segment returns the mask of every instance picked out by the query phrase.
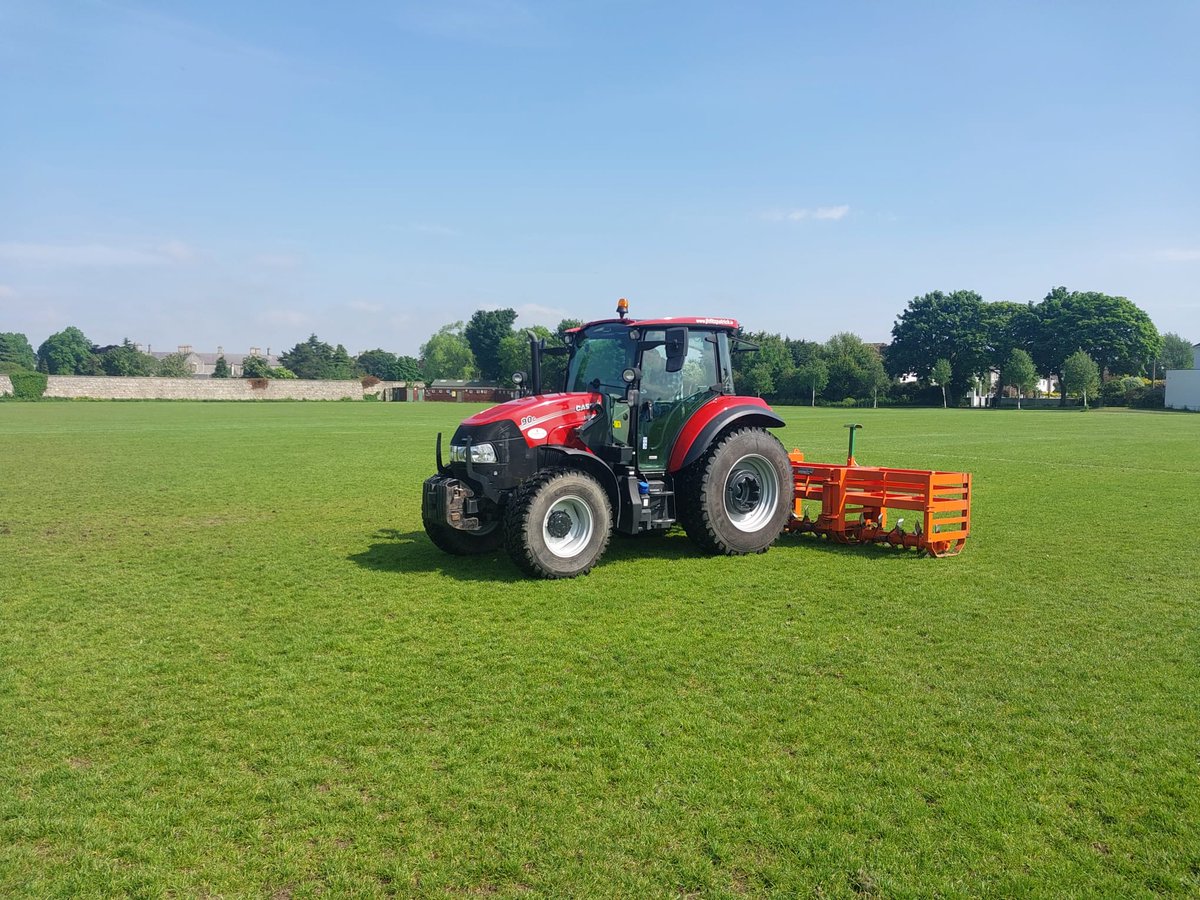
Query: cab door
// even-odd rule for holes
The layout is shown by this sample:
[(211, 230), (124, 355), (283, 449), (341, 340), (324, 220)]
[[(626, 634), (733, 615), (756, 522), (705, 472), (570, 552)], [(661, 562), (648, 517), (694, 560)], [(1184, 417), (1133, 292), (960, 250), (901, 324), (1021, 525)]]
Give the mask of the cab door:
[[(638, 470), (649, 473), (664, 472), (675, 442), (688, 419), (704, 403), (723, 391), (718, 370), (717, 336), (714, 332), (694, 329), (648, 329), (643, 339), (635, 453)], [(668, 332), (687, 332), (678, 336), (683, 342), (682, 363), (675, 371), (671, 371)]]

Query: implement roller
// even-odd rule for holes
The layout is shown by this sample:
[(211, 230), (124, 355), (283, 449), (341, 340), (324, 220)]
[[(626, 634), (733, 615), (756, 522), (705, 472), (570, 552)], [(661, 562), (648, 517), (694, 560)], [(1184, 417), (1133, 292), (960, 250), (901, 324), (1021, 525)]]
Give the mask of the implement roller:
[[(960, 553), (970, 532), (971, 474), (857, 465), (854, 455), (855, 432), (863, 426), (851, 423), (848, 457), (844, 465), (807, 462), (800, 451), (790, 452), (794, 486), (794, 512), (785, 529), (791, 533), (820, 535), (843, 544), (878, 543), (901, 548), (913, 548), (934, 557), (950, 557)], [(910, 531), (903, 530), (903, 516), (889, 528), (888, 510), (912, 511), (916, 520)], [(820, 511), (816, 518), (809, 517), (804, 501), (820, 502)]]

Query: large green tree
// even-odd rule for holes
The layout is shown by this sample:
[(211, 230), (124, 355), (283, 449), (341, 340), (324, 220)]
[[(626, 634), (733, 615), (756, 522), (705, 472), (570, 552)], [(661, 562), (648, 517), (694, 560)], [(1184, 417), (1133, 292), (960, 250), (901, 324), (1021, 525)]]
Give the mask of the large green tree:
[(243, 358), (242, 365), (242, 377), (247, 378), (265, 378), (270, 377), (271, 368), (267, 360), (263, 357), (256, 355), (248, 355)]
[(581, 327), (584, 323), (581, 319), (563, 318), (558, 324), (554, 330), (556, 334), (560, 335), (569, 330)]
[(168, 355), (159, 361), (157, 374), (162, 377), (185, 378), (190, 377), (194, 374), (187, 360), (188, 353), (177, 352)]
[(355, 367), (344, 346), (340, 344), (334, 347), (318, 338), (314, 333), (307, 340), (294, 346), (280, 355), (280, 364), (301, 379), (328, 380), (348, 380), (355, 376)]
[(422, 372), (420, 362), (417, 358), (407, 355), (398, 355), (395, 370), (395, 380), (406, 381), (406, 382), (423, 380), (424, 376)]
[(430, 380), (441, 379), (470, 379), (476, 377), (478, 373), (473, 352), (463, 333), (463, 323), (459, 321), (442, 327), (420, 348), (422, 373)]
[(19, 333), (0, 333), (0, 365), (33, 371), (37, 365), (36, 356), (25, 334)]
[(475, 363), (484, 379), (499, 380), (509, 374), (501, 371), (500, 351), (503, 340), (512, 334), (513, 325), (517, 318), (516, 310), (509, 308), (494, 310), (478, 310), (474, 313), (464, 329), (463, 334), (474, 356)]
[[(499, 370), (502, 374), (499, 380), (501, 384), (507, 383), (511, 378), (512, 374), (519, 371), (529, 375), (531, 367), (531, 356), (528, 338), (524, 333), (511, 333), (502, 339), (498, 353), (498, 362)], [(548, 333), (548, 328), (543, 330)], [(545, 379), (543, 375), (543, 384)]]
[(879, 360), (879, 355), (876, 349), (864, 343), (858, 336), (848, 332), (842, 332), (833, 335), (824, 345), (821, 354), (828, 371), (828, 379), (825, 391), (828, 398), (834, 400), (865, 397), (872, 392), (874, 369)]
[[(507, 382), (513, 373), (520, 371), (527, 375), (531, 374), (531, 355), (529, 333), (544, 341), (547, 348), (564, 346), (561, 331), (555, 332), (542, 326), (535, 326), (527, 330), (513, 333), (503, 339), (500, 350), (500, 359), (501, 383)], [(543, 355), (541, 361), (542, 388), (546, 393), (561, 390), (565, 380), (567, 357), (563, 355)]]
[(65, 375), (88, 374), (96, 370), (96, 364), (93, 357), (92, 344), (78, 328), (72, 326), (50, 336), (40, 346), (37, 353), (39, 369), (53, 375)]
[(755, 351), (735, 352), (732, 359), (734, 379), (739, 393), (752, 394), (760, 396), (772, 395), (785, 386), (796, 369), (792, 354), (785, 338), (780, 335), (763, 332), (741, 334), (742, 340), (758, 347)]
[(957, 398), (969, 388), (972, 377), (987, 370), (990, 366), (991, 356), (982, 298), (974, 291), (961, 290), (948, 293), (935, 291), (913, 299), (897, 319), (892, 329), (892, 341), (888, 349), (886, 364), (892, 376), (916, 375), (928, 380), (938, 359), (946, 359), (951, 365), (953, 376), (947, 388)]
[(1043, 374), (1052, 374), (1063, 380), (1063, 362), (1077, 350), (1083, 350), (1098, 366), (1101, 372), (1111, 375), (1142, 374), (1159, 354), (1163, 343), (1155, 327), (1145, 312), (1127, 299), (1094, 292), (1071, 292), (1060, 286), (1051, 290), (1037, 308), (1040, 321), (1037, 338), (1031, 352), (1036, 365)]
[(141, 377), (157, 375), (159, 369), (158, 360), (150, 354), (140, 351), (127, 337), (121, 344), (100, 348), (93, 348), (93, 352), (99, 357), (101, 367), (105, 375), (114, 376)]
[(242, 378), (297, 379), (297, 375), (289, 369), (283, 366), (271, 367), (267, 359), (256, 355), (251, 355), (243, 358), (242, 369)]
[(373, 349), (360, 354), (355, 361), (359, 374), (371, 375), (386, 381), (420, 381), (422, 377), (419, 361), (413, 357), (394, 354), (382, 349)]
[(785, 342), (791, 354), (794, 366), (798, 368), (802, 367), (816, 359), (823, 359), (824, 348), (821, 343), (814, 341), (786, 338)]
[[(1160, 371), (1171, 369), (1177, 370), (1193, 368), (1195, 356), (1193, 346), (1190, 342), (1173, 332), (1168, 332), (1162, 335), (1162, 349), (1158, 357), (1157, 366)], [(0, 340), (4, 336), (0, 335)]]
[(384, 381), (400, 380), (395, 377), (397, 362), (396, 355), (381, 348), (365, 351), (357, 356), (355, 361), (360, 374), (372, 376)]

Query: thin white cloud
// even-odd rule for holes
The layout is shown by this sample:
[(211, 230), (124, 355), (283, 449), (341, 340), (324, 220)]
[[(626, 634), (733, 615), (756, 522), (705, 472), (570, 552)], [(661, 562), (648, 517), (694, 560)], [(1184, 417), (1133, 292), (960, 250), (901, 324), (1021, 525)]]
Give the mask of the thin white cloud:
[(448, 226), (432, 223), (423, 223), (414, 226), (414, 230), (420, 233), (444, 236), (454, 236), (460, 233), (456, 230)]
[(16, 290), (10, 286), (6, 285), (0, 284), (0, 299), (11, 299), (16, 297)]
[(839, 220), (845, 217), (850, 211), (850, 207), (846, 204), (827, 207), (818, 207), (813, 212), (813, 218), (820, 220)]
[(405, 29), (433, 36), (455, 40), (507, 45), (526, 46), (544, 44), (550, 38), (550, 31), (545, 22), (528, 6), (515, 0), (459, 0), (449, 3), (439, 0), (413, 0), (402, 7), (397, 17), (398, 24)]
[(208, 57), (207, 61), (228, 65), (232, 62), (245, 61), (282, 68), (293, 63), (289, 57), (278, 51), (265, 45), (255, 44), (187, 18), (171, 15), (160, 11), (121, 2), (105, 2), (97, 4), (117, 19), (119, 25), (150, 46), (188, 53), (190, 62), (203, 61), (194, 57)]
[(182, 241), (175, 240), (171, 240), (162, 244), (158, 251), (173, 262), (189, 262), (196, 258), (196, 250)]
[(255, 256), (252, 260), (254, 264), (264, 268), (287, 270), (298, 268), (302, 261), (298, 255), (283, 253), (268, 253)]
[(568, 312), (563, 309), (546, 306), (534, 303), (526, 303), (515, 308), (518, 315), (518, 329), (522, 324), (529, 325), (540, 324), (550, 326), (556, 325), (564, 318), (568, 317)]
[(384, 309), (383, 304), (364, 301), (352, 301), (347, 304), (350, 309), (358, 312), (369, 313), (381, 313)]
[(808, 220), (816, 220), (835, 221), (844, 218), (850, 211), (850, 206), (846, 204), (831, 206), (826, 206), (811, 208), (797, 208), (785, 210), (773, 210), (763, 215), (766, 220), (777, 222), (796, 222)]
[(68, 267), (122, 267), (153, 266), (188, 262), (196, 257), (195, 249), (180, 241), (172, 240), (155, 244), (122, 246), (106, 244), (57, 244), (26, 242), (0, 242), (0, 260), (21, 264)]
[(310, 316), (298, 310), (280, 309), (274, 309), (265, 311), (257, 316), (257, 321), (264, 325), (296, 327), (305, 326), (312, 321)]
[(1155, 255), (1160, 259), (1172, 262), (1187, 262), (1200, 261), (1200, 248), (1187, 249), (1183, 248), (1171, 248), (1160, 251)]

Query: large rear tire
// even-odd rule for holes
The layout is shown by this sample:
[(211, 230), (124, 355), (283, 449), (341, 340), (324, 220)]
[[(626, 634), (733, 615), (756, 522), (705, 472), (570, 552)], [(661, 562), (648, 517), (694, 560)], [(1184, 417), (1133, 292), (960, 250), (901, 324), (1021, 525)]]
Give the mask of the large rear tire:
[(612, 515), (609, 500), (603, 488), (593, 477), (581, 471), (556, 467), (534, 475), (523, 483), (507, 503), (504, 531), (506, 549), (515, 564), (527, 574), (546, 579), (571, 578), (588, 573), (607, 549), (612, 530)]
[(744, 428), (726, 434), (681, 477), (680, 521), (691, 540), (707, 553), (719, 555), (740, 555), (765, 552), (780, 536), (791, 512), (793, 492), (791, 466), (786, 450), (773, 435), (761, 428)]
[(478, 531), (463, 531), (438, 522), (428, 520), (423, 517), (424, 528), (432, 543), (445, 553), (458, 556), (469, 556), (486, 554), (497, 550), (502, 544), (503, 535), (498, 522), (493, 522)]

